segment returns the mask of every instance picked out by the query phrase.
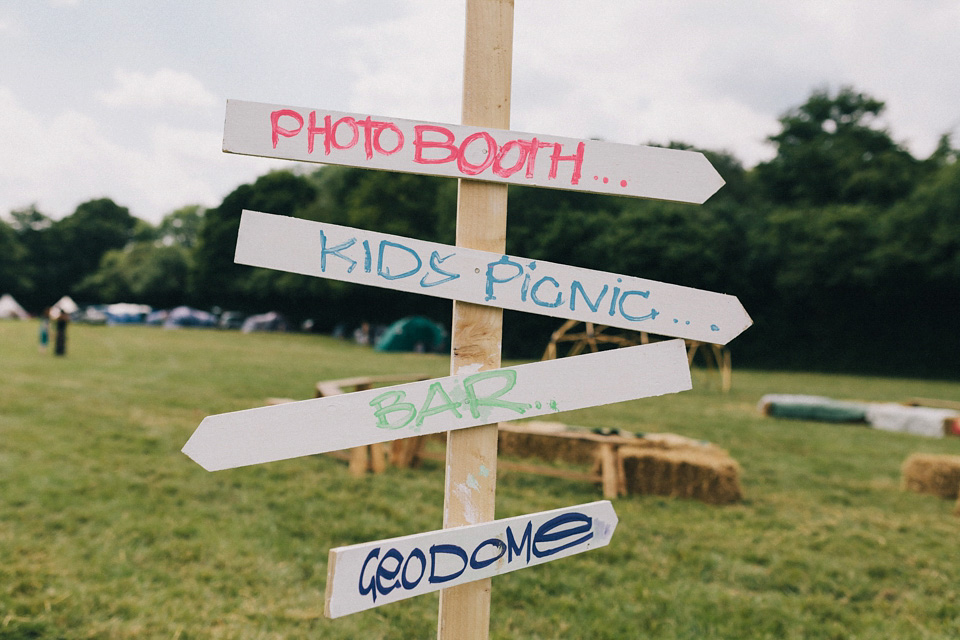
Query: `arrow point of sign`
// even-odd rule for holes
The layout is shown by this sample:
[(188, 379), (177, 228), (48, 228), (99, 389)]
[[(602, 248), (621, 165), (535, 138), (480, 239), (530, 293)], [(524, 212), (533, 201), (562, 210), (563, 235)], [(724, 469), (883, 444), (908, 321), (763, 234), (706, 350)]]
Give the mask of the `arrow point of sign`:
[(184, 454), (207, 471), (218, 471), (231, 467), (218, 465), (216, 452), (224, 445), (218, 438), (213, 438), (211, 432), (214, 428), (210, 421), (219, 417), (215, 415), (205, 417), (181, 450)]
[(594, 533), (597, 538), (597, 546), (604, 546), (609, 543), (619, 522), (619, 519), (614, 509), (612, 503), (608, 500), (597, 502), (602, 513), (595, 517), (594, 528)]
[(722, 294), (721, 304), (727, 308), (727, 312), (722, 316), (730, 319), (723, 326), (711, 325), (710, 330), (717, 333), (708, 340), (714, 344), (725, 345), (741, 334), (752, 325), (753, 321), (737, 297), (729, 294)]
[(716, 193), (721, 187), (725, 185), (725, 181), (716, 169), (710, 162), (703, 153), (699, 153), (700, 158), (698, 162), (702, 165), (701, 170), (702, 174), (699, 178), (698, 184), (702, 187), (702, 197), (695, 202), (698, 204), (702, 204)]

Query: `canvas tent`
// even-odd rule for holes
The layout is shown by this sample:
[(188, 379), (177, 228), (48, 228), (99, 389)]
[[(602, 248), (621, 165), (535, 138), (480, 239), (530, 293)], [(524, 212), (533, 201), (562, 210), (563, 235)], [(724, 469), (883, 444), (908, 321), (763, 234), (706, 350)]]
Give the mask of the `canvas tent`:
[(0, 318), (13, 318), (26, 319), (30, 316), (17, 301), (9, 294), (3, 294), (0, 298)]
[(410, 316), (397, 321), (390, 326), (378, 341), (375, 347), (376, 351), (389, 351), (442, 352), (449, 349), (449, 336), (444, 327), (426, 317), (420, 316)]
[(50, 309), (51, 316), (56, 316), (60, 312), (70, 315), (77, 312), (79, 309), (78, 305), (68, 295), (64, 295)]

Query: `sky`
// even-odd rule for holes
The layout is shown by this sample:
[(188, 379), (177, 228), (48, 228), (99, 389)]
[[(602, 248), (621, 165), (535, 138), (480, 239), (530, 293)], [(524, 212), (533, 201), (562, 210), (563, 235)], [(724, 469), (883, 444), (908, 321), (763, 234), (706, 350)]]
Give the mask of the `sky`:
[[(225, 154), (221, 151), (225, 100), (234, 99), (454, 124), (460, 122), (465, 0), (216, 0), (149, 2), (122, 0), (0, 0), (0, 215), (32, 205), (55, 220), (71, 214), (81, 202), (106, 196), (152, 224), (185, 205), (217, 206), (229, 192), (274, 168), (304, 167), (291, 162)], [(880, 125), (919, 159), (927, 157), (945, 132), (960, 144), (960, 3), (955, 0), (806, 0), (802, 2), (689, 0), (516, 0), (510, 128), (515, 131), (634, 144), (679, 142), (730, 153), (748, 167), (771, 158), (776, 150), (765, 140), (779, 131), (778, 117), (803, 104), (813, 91), (848, 86), (887, 103)]]

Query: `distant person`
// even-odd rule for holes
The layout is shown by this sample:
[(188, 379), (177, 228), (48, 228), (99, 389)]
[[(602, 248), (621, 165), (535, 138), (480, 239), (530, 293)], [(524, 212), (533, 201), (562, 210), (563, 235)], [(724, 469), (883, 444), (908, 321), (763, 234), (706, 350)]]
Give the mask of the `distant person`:
[(364, 345), (369, 345), (371, 340), (370, 327), (369, 323), (363, 322), (360, 327), (357, 328), (354, 333), (354, 340), (357, 344)]
[(58, 309), (55, 318), (55, 355), (62, 356), (66, 354), (66, 333), (69, 320), (69, 315)]
[(39, 337), (39, 351), (44, 354), (48, 349), (49, 342), (50, 320), (50, 311), (48, 307), (42, 313), (40, 318)]

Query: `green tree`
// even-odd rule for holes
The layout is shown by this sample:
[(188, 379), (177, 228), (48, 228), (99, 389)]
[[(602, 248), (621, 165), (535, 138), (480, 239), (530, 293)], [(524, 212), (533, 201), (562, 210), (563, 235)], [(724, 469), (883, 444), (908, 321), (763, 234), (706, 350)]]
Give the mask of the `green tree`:
[(200, 205), (189, 205), (180, 208), (166, 215), (158, 225), (156, 234), (158, 241), (165, 245), (175, 245), (187, 249), (193, 249), (197, 243), (205, 211)]
[(257, 179), (254, 183), (242, 185), (229, 194), (218, 207), (206, 211), (199, 229), (190, 286), (194, 301), (199, 305), (246, 309), (274, 301), (271, 274), (252, 276), (251, 268), (234, 264), (233, 260), (242, 210), (246, 209), (281, 215), (293, 215), (316, 198), (316, 188), (310, 179), (285, 171), (273, 171)]
[(4, 220), (0, 218), (0, 294), (9, 293), (19, 300), (31, 290), (32, 285), (26, 272), (24, 263), (28, 253), (17, 234), (16, 230)]
[(833, 96), (826, 90), (815, 91), (805, 104), (780, 117), (781, 131), (768, 139), (778, 148), (776, 158), (755, 167), (756, 176), (767, 198), (778, 204), (809, 206), (823, 206), (831, 204), (873, 204), (887, 206), (909, 194), (921, 175), (922, 168), (919, 162), (893, 140), (887, 130), (877, 125), (885, 103), (845, 86)]
[(87, 300), (101, 302), (117, 302), (122, 301), (146, 304), (161, 308), (169, 308), (183, 303), (188, 282), (190, 251), (184, 247), (174, 245), (166, 246), (153, 242), (138, 242), (121, 249), (110, 250), (104, 254), (99, 269), (77, 285), (76, 292)]
[(104, 254), (109, 250), (124, 248), (132, 239), (138, 223), (126, 207), (120, 206), (107, 198), (88, 201), (78, 206), (73, 214), (54, 223), (51, 229), (54, 233), (53, 239), (56, 243), (52, 249), (54, 264), (54, 281), (52, 286), (61, 293), (74, 293), (73, 289), (82, 279), (96, 271)]
[(10, 227), (15, 233), (20, 245), (25, 252), (21, 259), (18, 269), (18, 278), (23, 288), (18, 299), (26, 308), (38, 311), (54, 303), (64, 292), (61, 286), (57, 285), (59, 269), (59, 249), (61, 234), (53, 220), (38, 210), (34, 204), (30, 206), (10, 212)]

